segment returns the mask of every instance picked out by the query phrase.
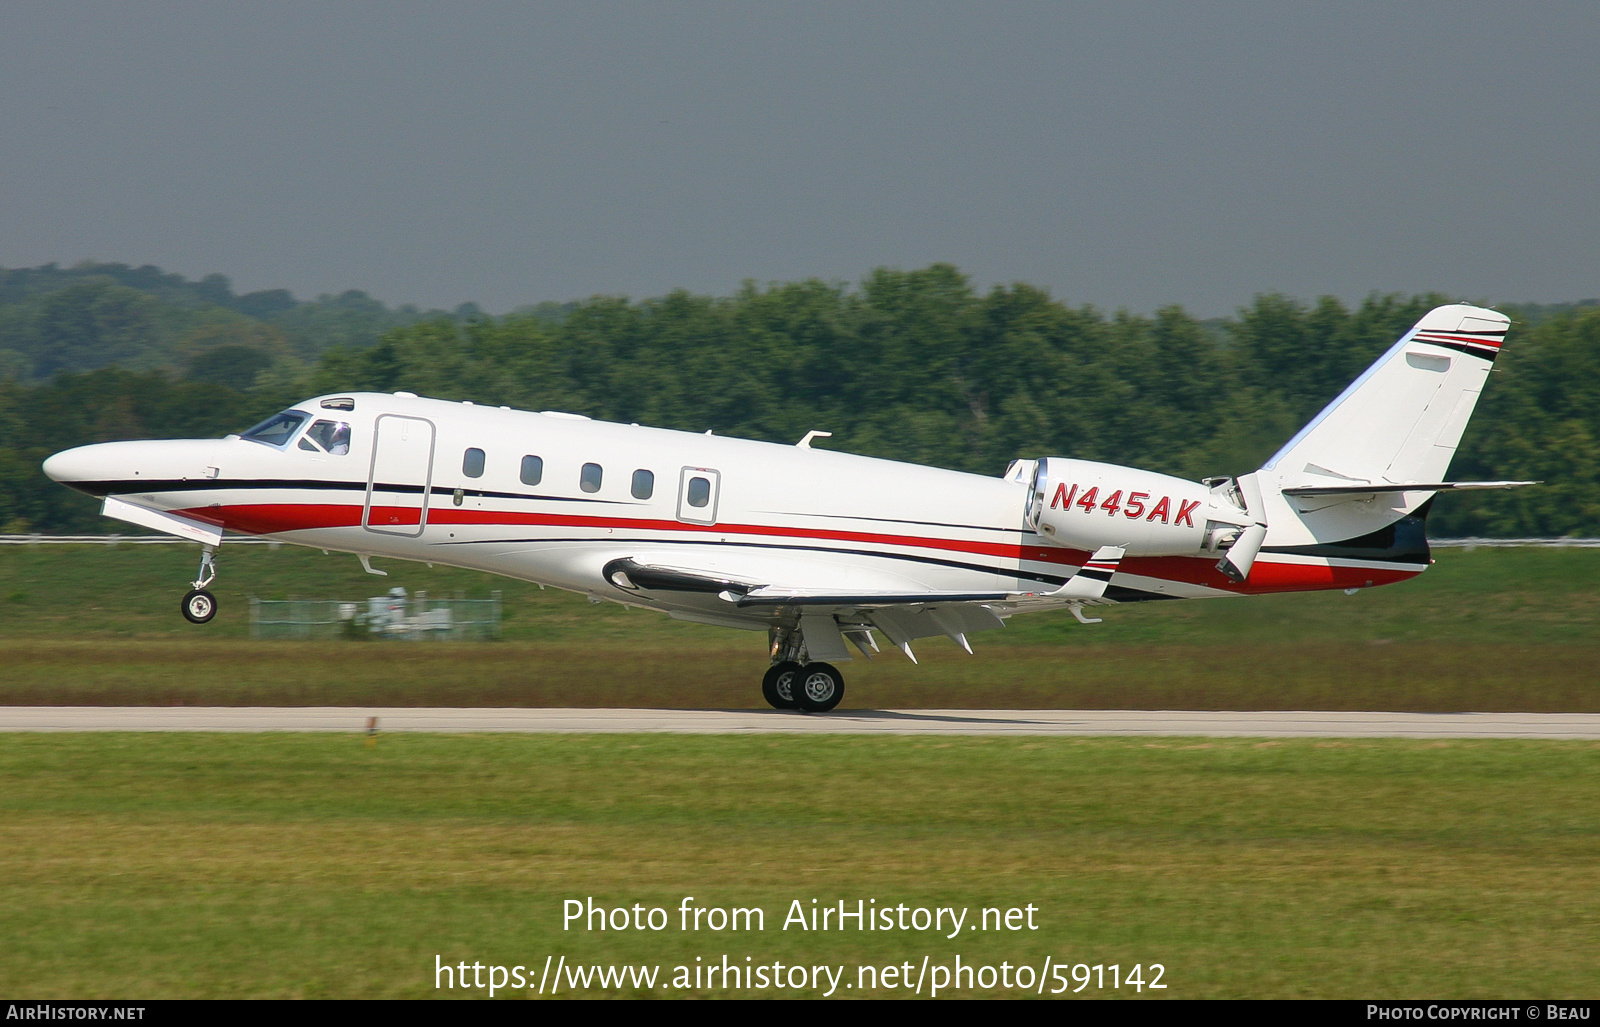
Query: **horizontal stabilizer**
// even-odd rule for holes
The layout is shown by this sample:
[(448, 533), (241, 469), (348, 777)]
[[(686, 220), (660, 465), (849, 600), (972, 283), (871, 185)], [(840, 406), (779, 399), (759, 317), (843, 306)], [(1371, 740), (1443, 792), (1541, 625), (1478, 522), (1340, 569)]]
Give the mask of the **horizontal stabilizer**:
[(1486, 482), (1461, 482), (1396, 484), (1385, 482), (1335, 486), (1302, 486), (1283, 488), (1282, 493), (1289, 496), (1314, 497), (1371, 495), (1381, 493), (1390, 493), (1457, 490), (1461, 491), (1507, 489), (1539, 484), (1539, 481), (1490, 481)]

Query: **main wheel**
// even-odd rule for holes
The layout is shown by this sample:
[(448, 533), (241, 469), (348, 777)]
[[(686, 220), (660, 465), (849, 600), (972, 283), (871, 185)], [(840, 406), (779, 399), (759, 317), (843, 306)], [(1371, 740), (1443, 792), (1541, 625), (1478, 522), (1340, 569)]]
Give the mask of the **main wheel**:
[(804, 666), (794, 678), (793, 693), (797, 707), (803, 712), (814, 713), (826, 712), (836, 707), (844, 696), (844, 684), (842, 674), (830, 664), (817, 662)]
[(181, 608), (184, 617), (192, 623), (201, 624), (208, 622), (215, 616), (217, 609), (215, 597), (209, 591), (198, 589), (189, 591), (183, 598)]
[(773, 708), (783, 710), (792, 710), (797, 708), (793, 693), (793, 683), (796, 675), (801, 669), (799, 664), (791, 661), (774, 664), (764, 675), (762, 683), (762, 695)]

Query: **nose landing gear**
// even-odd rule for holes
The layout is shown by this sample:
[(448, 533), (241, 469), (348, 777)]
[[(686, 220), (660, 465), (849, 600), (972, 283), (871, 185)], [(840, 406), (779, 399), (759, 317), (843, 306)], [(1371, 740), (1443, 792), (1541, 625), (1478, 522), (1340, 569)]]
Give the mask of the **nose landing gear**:
[(213, 619), (217, 611), (217, 603), (213, 594), (207, 590), (217, 574), (214, 556), (214, 547), (208, 545), (202, 547), (201, 560), (197, 578), (192, 584), (191, 590), (184, 595), (180, 608), (183, 615), (190, 623), (200, 624), (206, 623)]

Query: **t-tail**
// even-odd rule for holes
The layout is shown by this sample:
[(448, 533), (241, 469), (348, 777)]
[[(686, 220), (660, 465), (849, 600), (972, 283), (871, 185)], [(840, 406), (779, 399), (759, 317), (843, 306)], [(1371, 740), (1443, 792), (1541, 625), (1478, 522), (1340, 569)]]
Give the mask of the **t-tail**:
[(1427, 565), (1430, 557), (1423, 525), (1430, 502), (1439, 491), (1514, 487), (1534, 482), (1448, 482), (1444, 477), (1506, 334), (1510, 319), (1496, 311), (1468, 305), (1447, 305), (1432, 310), (1253, 474), (1214, 483), (1230, 490), (1256, 523), (1244, 530), (1218, 563), (1218, 569), (1237, 581), (1245, 581), (1259, 552)]

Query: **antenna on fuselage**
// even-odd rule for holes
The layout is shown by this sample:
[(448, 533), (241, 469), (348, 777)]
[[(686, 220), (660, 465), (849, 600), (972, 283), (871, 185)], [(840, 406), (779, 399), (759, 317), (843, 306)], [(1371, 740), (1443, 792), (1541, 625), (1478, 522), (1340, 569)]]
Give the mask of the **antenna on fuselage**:
[(827, 431), (813, 430), (807, 432), (805, 436), (795, 444), (797, 448), (811, 449), (811, 441), (815, 438), (831, 438), (833, 433)]

